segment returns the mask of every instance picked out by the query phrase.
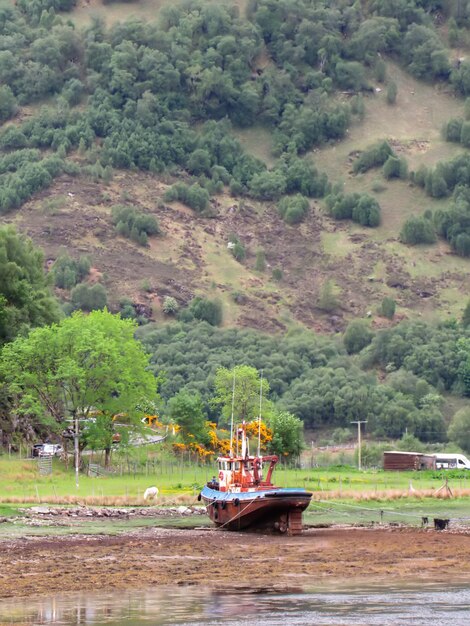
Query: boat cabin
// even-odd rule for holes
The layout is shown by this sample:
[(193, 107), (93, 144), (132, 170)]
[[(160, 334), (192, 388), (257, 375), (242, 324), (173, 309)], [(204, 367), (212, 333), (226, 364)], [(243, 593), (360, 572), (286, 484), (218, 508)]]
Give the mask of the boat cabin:
[[(278, 456), (269, 456), (265, 457), (218, 457), (218, 490), (223, 491), (237, 492), (246, 491), (254, 491), (260, 487), (267, 488), (273, 487), (271, 482), (271, 478), (274, 467), (278, 460)], [(268, 462), (269, 460), (270, 464), (265, 480), (263, 480), (262, 470), (263, 462)]]

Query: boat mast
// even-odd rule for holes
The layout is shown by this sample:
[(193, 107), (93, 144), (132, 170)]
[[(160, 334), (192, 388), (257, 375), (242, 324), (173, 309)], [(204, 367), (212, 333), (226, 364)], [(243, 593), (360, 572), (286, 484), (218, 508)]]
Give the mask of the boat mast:
[(233, 441), (234, 419), (234, 410), (235, 388), (235, 370), (233, 373), (232, 398), (231, 417), (230, 439), (230, 456), (233, 457)]
[(261, 453), (262, 452), (260, 452), (261, 430), (261, 425), (262, 403), (262, 390), (263, 374), (263, 370), (260, 370), (260, 398), (259, 409), (258, 430), (258, 444), (257, 455), (259, 459)]

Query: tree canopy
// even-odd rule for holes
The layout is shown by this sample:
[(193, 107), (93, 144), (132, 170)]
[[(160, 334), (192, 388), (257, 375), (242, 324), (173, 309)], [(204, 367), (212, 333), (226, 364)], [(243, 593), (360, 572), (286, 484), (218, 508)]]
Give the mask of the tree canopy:
[(0, 374), (6, 383), (10, 394), (14, 399), (15, 409), (18, 413), (34, 416), (40, 420), (55, 422), (63, 427), (68, 418), (90, 418), (95, 411), (106, 416), (109, 422), (115, 414), (126, 414), (130, 420), (137, 420), (137, 407), (142, 400), (155, 398), (156, 392), (155, 377), (147, 370), (148, 358), (141, 344), (134, 339), (135, 324), (129, 320), (124, 320), (105, 311), (95, 311), (88, 315), (78, 312), (56, 324), (32, 330), (27, 337), (19, 337), (14, 341), (5, 345), (1, 353)]
[(24, 334), (28, 329), (58, 321), (60, 316), (58, 304), (52, 294), (50, 287), (51, 282), (44, 269), (44, 255), (33, 243), (30, 239), (19, 234), (11, 227), (0, 227), (0, 345), (5, 342), (11, 340), (19, 334)]

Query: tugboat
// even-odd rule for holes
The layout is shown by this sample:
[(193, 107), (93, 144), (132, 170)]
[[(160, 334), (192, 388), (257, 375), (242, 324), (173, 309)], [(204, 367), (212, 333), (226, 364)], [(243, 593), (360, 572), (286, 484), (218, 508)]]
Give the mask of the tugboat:
[[(260, 456), (258, 447), (258, 456), (250, 456), (245, 423), (236, 432), (236, 452), (231, 448), (229, 456), (222, 456), (217, 459), (218, 467), (218, 475), (205, 485), (198, 498), (205, 503), (210, 519), (220, 528), (236, 531), (247, 529), (258, 529), (271, 530), (292, 535), (299, 535), (302, 531), (302, 513), (309, 505), (313, 493), (302, 489), (277, 487), (271, 483), (272, 474), (278, 461), (278, 456)], [(270, 464), (264, 479), (262, 472), (264, 463)]]

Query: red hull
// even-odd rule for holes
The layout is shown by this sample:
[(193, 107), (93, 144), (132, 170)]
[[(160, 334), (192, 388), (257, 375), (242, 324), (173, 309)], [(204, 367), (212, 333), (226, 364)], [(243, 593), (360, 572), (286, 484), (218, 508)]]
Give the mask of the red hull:
[(299, 534), (302, 530), (302, 512), (308, 507), (311, 497), (311, 493), (305, 492), (305, 494), (280, 496), (265, 496), (260, 498), (255, 495), (249, 499), (222, 500), (206, 497), (202, 492), (202, 498), (206, 506), (210, 519), (219, 527), (234, 531), (246, 529), (262, 529)]

